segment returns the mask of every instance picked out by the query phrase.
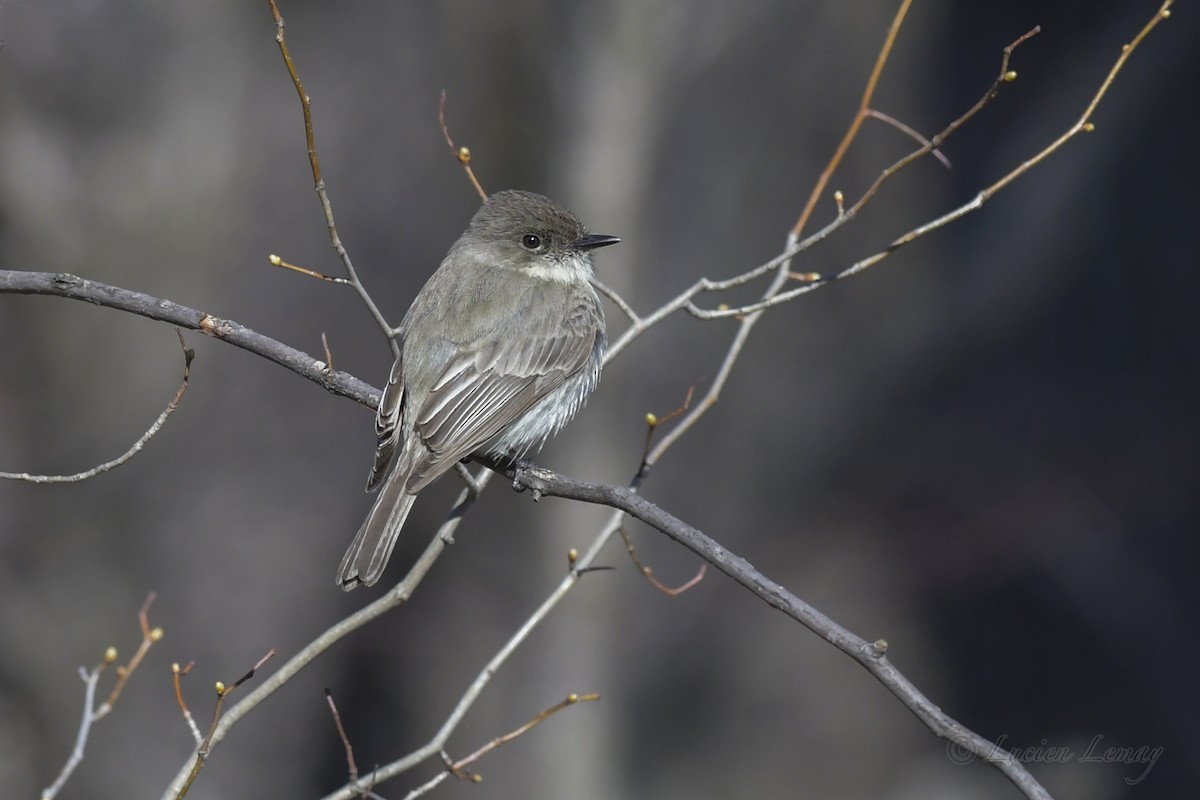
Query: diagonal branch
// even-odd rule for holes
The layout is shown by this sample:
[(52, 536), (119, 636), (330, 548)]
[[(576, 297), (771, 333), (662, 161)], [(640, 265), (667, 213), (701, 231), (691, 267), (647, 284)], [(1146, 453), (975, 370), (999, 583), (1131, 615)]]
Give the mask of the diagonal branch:
[(993, 765), (1031, 799), (1050, 800), (1050, 796), (1014, 755), (952, 719), (927, 697), (889, 661), (886, 655), (888, 644), (882, 639), (870, 642), (853, 633), (767, 577), (744, 559), (728, 550), (699, 530), (665, 511), (627, 487), (596, 484), (571, 479), (538, 467), (519, 467), (503, 471), (518, 486), (534, 493), (534, 497), (550, 496), (607, 506), (621, 511), (664, 533), (736, 581), (760, 599), (803, 625), (855, 660), (889, 690), (934, 733)]

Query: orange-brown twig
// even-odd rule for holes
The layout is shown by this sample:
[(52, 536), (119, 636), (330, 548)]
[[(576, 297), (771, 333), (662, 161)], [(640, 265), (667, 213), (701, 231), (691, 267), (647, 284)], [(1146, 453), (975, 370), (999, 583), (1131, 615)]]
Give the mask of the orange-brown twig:
[(628, 553), (631, 559), (645, 579), (653, 586), (664, 594), (673, 597), (683, 593), (699, 583), (705, 577), (707, 564), (702, 564), (696, 574), (685, 583), (673, 588), (667, 586), (654, 577), (651, 567), (643, 565), (639, 558), (635, 547), (626, 529), (622, 526), (617, 530), (624, 542)]
[(82, 760), (92, 725), (111, 712), (129, 679), (141, 663), (146, 653), (153, 644), (161, 640), (163, 632), (159, 627), (151, 628), (148, 619), (148, 611), (155, 598), (155, 593), (151, 592), (138, 613), (139, 624), (142, 632), (142, 640), (132, 658), (124, 665), (116, 666), (117, 679), (111, 692), (103, 703), (95, 705), (96, 689), (101, 676), (108, 666), (116, 662), (118, 655), (115, 647), (107, 648), (100, 663), (90, 670), (80, 666), (79, 673), (85, 684), (84, 709), (73, 750), (53, 783), (44, 789), (41, 796), (43, 800), (53, 800)]
[(934, 152), (950, 136), (969, 121), (996, 98), (1001, 87), (1016, 80), (1016, 73), (1010, 70), (1011, 59), (1015, 49), (1040, 32), (1040, 26), (1036, 26), (1012, 42), (1003, 49), (1001, 62), (998, 74), (992, 84), (974, 104), (931, 139), (924, 142), (922, 147), (903, 157), (884, 169), (859, 200), (846, 210), (846, 216), (852, 217), (873, 198), (883, 184), (895, 174), (912, 162), (929, 153)]
[(679, 416), (687, 411), (692, 401), (696, 387), (695, 383), (688, 388), (682, 405), (661, 417), (649, 411), (645, 417), (647, 429), (642, 460), (642, 465), (644, 469), (646, 459), (650, 452), (654, 434), (659, 426)]
[(188, 674), (194, 665), (193, 661), (182, 667), (176, 662), (171, 665), (173, 680), (173, 684), (177, 703), (198, 747), (203, 741), (203, 737), (183, 697), (181, 683), (181, 679)]
[(904, 19), (913, 0), (902, 0), (869, 77), (858, 109), (849, 127), (827, 165), (820, 175), (800, 215), (792, 229), (792, 235), (799, 238), (829, 180), (855, 138), (862, 123), (866, 116), (876, 87)]
[(272, 265), (290, 270), (321, 280), (336, 284), (348, 285), (352, 282), (344, 278), (329, 276), (311, 269), (292, 264), (284, 260), (279, 256), (271, 253), (268, 257), (268, 262)]
[[(344, 748), (350, 785), (357, 784), (359, 773), (353, 753), (353, 749), (345, 729), (340, 715), (330, 690), (326, 687), (325, 692), (326, 699), (332, 715), (339, 738)], [(370, 788), (363, 788), (358, 790), (361, 796), (366, 797), (370, 792)]]
[[(208, 731), (198, 746), (193, 766), (186, 780), (176, 795), (175, 800), (181, 800), (187, 793), (207, 759), (210, 745), (214, 733), (220, 720), (224, 699), (241, 685), (252, 678), (265, 662), (275, 655), (275, 650), (271, 649), (245, 674), (230, 685), (217, 680), (215, 687), (217, 697), (213, 713), (213, 718)], [(180, 700), (182, 706), (182, 694)]]
[(142, 640), (129, 662), (116, 668), (117, 679), (108, 697), (103, 705), (110, 708), (116, 703), (129, 679), (141, 663), (152, 644), (161, 640), (163, 633), (162, 628), (151, 628), (148, 619), (148, 610), (156, 598), (155, 592), (150, 592), (138, 613), (139, 624), (142, 634)]
[(438, 118), (445, 140), (458, 162), (463, 168), (469, 180), (483, 201), (487, 200), (488, 196), (475, 174), (471, 165), (471, 150), (465, 146), (456, 147), (449, 131), (445, 116), (446, 100), (446, 92), (443, 88), (440, 98), (438, 112)]
[(540, 712), (527, 722), (510, 732), (493, 739), (465, 758), (452, 762), (443, 754), (447, 764), (447, 769), (459, 779), (479, 782), (480, 776), (465, 770), (465, 767), (492, 750), (524, 734), (561, 710), (582, 702), (596, 701), (600, 699), (599, 692), (582, 695), (572, 693), (558, 703)]
[(1134, 51), (1155, 27), (1162, 21), (1169, 18), (1174, 0), (1165, 0), (1151, 20), (1147, 22), (1130, 43), (1124, 45), (1120, 54), (1095, 93), (1076, 122), (1065, 132), (1035, 155), (1021, 164), (980, 193), (981, 203), (988, 199), (1060, 148), (1065, 143), (1081, 132), (1091, 132), (1094, 128), (1091, 116)]
[(892, 116), (874, 109), (866, 109), (867, 116), (877, 119), (899, 130), (920, 144), (929, 146), (932, 155), (938, 159), (947, 169), (951, 169), (952, 165), (948, 158), (927, 139), (916, 130)]
[[(1015, 80), (1016, 74), (1008, 69), (1013, 50), (1039, 32), (1040, 28), (1035, 27), (1004, 48), (999, 74), (987, 91), (965, 112), (920, 148), (901, 158), (883, 170), (873, 183), (851, 207), (843, 210), (840, 201), (838, 220), (791, 248), (782, 255), (746, 273), (725, 281), (700, 281), (697, 291), (724, 291), (770, 271), (797, 253), (818, 241), (839, 225), (853, 218), (873, 198), (884, 183), (902, 169), (939, 146), (950, 135), (973, 117), (995, 98), (1001, 86)], [(832, 275), (816, 276), (817, 280), (805, 286), (779, 293), (755, 303), (733, 308), (723, 305), (711, 310), (701, 309), (688, 298), (684, 306), (690, 314), (702, 319), (736, 318), (787, 302), (827, 284), (851, 276), (880, 262), (897, 249), (934, 230), (979, 208), (990, 195), (985, 189), (970, 202), (932, 221), (910, 231), (882, 250)], [(1054, 146), (1061, 146), (1063, 139)], [(617, 347), (625, 343), (619, 340)]]
[(305, 130), (306, 145), (315, 189), (322, 207), (329, 235), (331, 247), (335, 250), (348, 276), (348, 280), (330, 278), (310, 270), (286, 264), (276, 256), (272, 256), (272, 263), (279, 259), (278, 265), (334, 283), (352, 286), (377, 324), (387, 336), (394, 357), (399, 356), (399, 346), (395, 339), (394, 332), (358, 277), (350, 257), (339, 236), (320, 167), (315, 142), (311, 108), (311, 99), (303, 85), (287, 44), (285, 34), (286, 23), (275, 0), (266, 0), (275, 21), (276, 31), (275, 39), (290, 77), (300, 99)]
[(325, 367), (328, 372), (332, 372), (334, 370), (332, 353), (329, 344), (327, 334), (322, 331), (321, 339), (326, 358), (325, 363)]

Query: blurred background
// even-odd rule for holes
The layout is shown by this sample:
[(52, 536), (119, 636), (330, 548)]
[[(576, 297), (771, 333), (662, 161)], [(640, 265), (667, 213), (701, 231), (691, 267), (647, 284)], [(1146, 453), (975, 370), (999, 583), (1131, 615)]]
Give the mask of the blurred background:
[[(757, 327), (717, 407), (656, 467), (643, 491), (863, 637), (888, 639), (893, 660), (944, 711), (1007, 748), (1033, 748), (1029, 767), (1057, 798), (1194, 797), (1197, 633), (1198, 274), (1193, 113), (1185, 86), (1200, 60), (1196, 14), (1187, 3), (1139, 49), (1094, 117), (1097, 126), (967, 218), (899, 252), (876, 268), (770, 312)], [(726, 278), (775, 256), (854, 111), (896, 3), (749, 2), (283, 2), (289, 43), (313, 102), (317, 146), (341, 235), (365, 283), (396, 322), (479, 202), (444, 144), (435, 112), (443, 88), (455, 140), (472, 148), (483, 185), (544, 191), (623, 244), (598, 253), (599, 276), (645, 313), (699, 277)], [(237, 679), (271, 647), (282, 660), (385, 589), (338, 592), (333, 571), (371, 501), (362, 491), (373, 448), (372, 413), (228, 345), (188, 332), (196, 356), (189, 393), (161, 433), (125, 467), (75, 486), (0, 485), (0, 796), (32, 797), (53, 780), (73, 744), (84, 689), (75, 671), (115, 644), (125, 659), (138, 643), (136, 609), (157, 590), (150, 620), (166, 630), (112, 714), (98, 725), (63, 798), (157, 796), (193, 750), (171, 690), (170, 663), (196, 662), (184, 686), (196, 715), (209, 718), (212, 681)], [(75, 273), (231, 318), (317, 356), (326, 332), (337, 366), (379, 386), (391, 362), (384, 339), (351, 292), (268, 266), (269, 252), (330, 274), (339, 272), (309, 175), (299, 105), (277, 50), (266, 3), (4, 2), (0, 19), (0, 268)], [(587, 576), (499, 674), (449, 744), (458, 758), (572, 692), (601, 691), (602, 701), (570, 709), (475, 765), (483, 785), (443, 784), (434, 797), (693, 798), (697, 797), (1012, 798), (1018, 793), (991, 767), (961, 764), (887, 691), (849, 659), (716, 573), (675, 599), (650, 588), (615, 541), (599, 560), (614, 569)], [(605, 510), (518, 495), (496, 480), (409, 604), (351, 635), (236, 727), (202, 772), (189, 797), (318, 797), (345, 782), (345, 761), (321, 690), (334, 692), (363, 770), (426, 743), (482, 666), (563, 576), (568, 548), (587, 546)], [(1044, 30), (1013, 57), (1019, 79), (944, 148), (951, 171), (928, 158), (894, 179), (861, 217), (794, 265), (798, 271), (835, 271), (966, 200), (1067, 129), (1156, 2), (922, 3), (912, 8), (873, 105), (930, 135), (971, 105), (996, 77), (1002, 47), (1038, 23)], [(54, 297), (0, 297), (0, 470), (70, 474), (119, 455), (145, 430), (177, 389), (182, 357), (170, 326)], [(622, 483), (638, 468), (649, 410), (662, 415), (710, 384), (736, 324), (674, 316), (613, 361), (585, 413), (541, 454), (544, 464), (585, 480)], [(912, 143), (894, 129), (870, 121), (831, 185), (853, 199)], [(422, 494), (383, 584), (397, 580), (444, 516), (459, 487), (452, 476)], [(632, 524), (641, 557), (666, 584), (687, 581), (700, 562), (655, 532)], [(378, 789), (399, 798), (439, 769), (430, 763)], [(835, 213), (826, 199), (809, 230)], [(610, 333), (626, 324), (610, 306)]]

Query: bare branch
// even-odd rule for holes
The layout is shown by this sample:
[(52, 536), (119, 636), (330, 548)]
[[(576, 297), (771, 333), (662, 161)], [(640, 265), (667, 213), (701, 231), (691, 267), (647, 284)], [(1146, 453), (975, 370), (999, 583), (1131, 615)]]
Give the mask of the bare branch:
[(861, 99), (859, 108), (849, 127), (814, 187), (807, 202), (791, 232), (795, 240), (799, 238), (829, 180), (855, 138), (868, 110), (876, 87), (904, 19), (911, 5), (911, 0), (903, 0), (897, 11), (868, 80)]
[[(286, 661), (282, 666), (224, 714), (207, 737), (207, 752), (210, 756), (214, 748), (242, 718), (284, 685), (315, 658), (346, 636), (374, 619), (406, 602), (453, 538), (462, 517), (475, 501), (479, 491), (465, 487), (459, 494), (457, 502), (424, 551), (401, 581), (383, 596), (360, 610), (336, 623)], [(162, 796), (166, 800), (178, 798), (191, 773), (193, 764), (190, 758), (173, 779)], [(487, 470), (482, 470), (473, 483), (480, 489), (487, 484), (493, 473)], [(346, 793), (345, 798), (356, 797), (357, 791)]]
[(624, 315), (635, 325), (639, 324), (641, 320), (632, 307), (616, 292), (593, 276), (589, 280), (593, 287), (601, 294), (613, 302)]
[[(74, 747), (71, 753), (55, 781), (42, 791), (42, 800), (53, 800), (65, 784), (83, 758), (86, 744), (89, 737), (92, 724), (103, 716), (94, 707), (97, 682), (105, 668), (111, 661), (106, 653), (105, 660), (90, 670), (80, 666), (79, 673), (85, 684), (84, 708)], [(115, 659), (115, 651), (109, 650)]]
[(1124, 45), (1121, 52), (1098, 89), (1075, 124), (1044, 149), (980, 193), (978, 199), (979, 205), (1056, 151), (1064, 144), (1081, 132), (1091, 132), (1094, 128), (1091, 116), (1134, 51), (1156, 26), (1162, 21), (1169, 18), (1174, 0), (1165, 0), (1156, 13), (1143, 27), (1130, 43)]
[(1050, 795), (1012, 754), (970, 730), (947, 715), (912, 684), (886, 657), (887, 643), (882, 640), (869, 642), (853, 633), (765, 576), (744, 559), (729, 551), (714, 540), (640, 496), (631, 488), (595, 484), (574, 480), (541, 468), (517, 468), (503, 471), (518, 484), (541, 496), (551, 496), (608, 506), (630, 515), (667, 535), (736, 581), (763, 601), (804, 625), (860, 664), (887, 688), (935, 734), (952, 742), (995, 766), (1031, 799), (1049, 800)]
[[(892, 116), (874, 109), (867, 109), (866, 114), (871, 117), (879, 120), (899, 130), (922, 145), (930, 148), (931, 154), (937, 158), (947, 169), (951, 169), (952, 165), (948, 158), (927, 139), (916, 130)], [(842, 199), (834, 197), (840, 207)], [(844, 214), (844, 209), (838, 215)]]
[(124, 454), (90, 469), (70, 475), (34, 475), (27, 473), (18, 473), (0, 472), (0, 479), (18, 480), (36, 483), (72, 483), (86, 480), (113, 469), (125, 463), (142, 450), (146, 443), (155, 436), (178, 405), (187, 389), (190, 373), (190, 367), (195, 355), (194, 351), (187, 348), (181, 332), (176, 329), (184, 356), (184, 373), (180, 387), (168, 405), (155, 421)]
[[(187, 794), (208, 758), (214, 733), (217, 729), (220, 720), (224, 699), (245, 682), (253, 678), (257, 670), (261, 668), (264, 663), (275, 655), (275, 650), (271, 649), (245, 674), (231, 685), (227, 685), (223, 682), (217, 680), (215, 687), (217, 698), (214, 705), (213, 718), (208, 732), (197, 748), (193, 765), (185, 781), (175, 796), (176, 800), (180, 800)], [(180, 701), (182, 706), (182, 700), (180, 695)]]
[[(815, 632), (852, 657), (893, 692), (929, 729), (993, 763), (1031, 798), (1049, 797), (1016, 759), (947, 717), (888, 662), (884, 640), (869, 643), (838, 625), (704, 535), (636, 494), (648, 469), (714, 405), (759, 316), (766, 309), (875, 264), (897, 248), (973, 210), (1079, 132), (1091, 130), (1090, 116), (1132, 51), (1169, 10), (1170, 0), (1124, 51), (1076, 125), (1033, 158), (1014, 169), (967, 204), (902, 236), (886, 249), (832, 276), (788, 292), (782, 289), (793, 277), (789, 260), (855, 216), (889, 176), (937, 146), (995, 95), (999, 82), (970, 110), (924, 146), (885, 170), (862, 198), (848, 210), (838, 200), (838, 219), (801, 242), (798, 237), (833, 172), (869, 110), (869, 101), (910, 1), (904, 0), (869, 80), (859, 112), (796, 223), (781, 255), (750, 271), (724, 281), (699, 280), (661, 308), (642, 318), (622, 299), (605, 292), (633, 323), (608, 352), (606, 361), (667, 315), (684, 308), (705, 318), (738, 317), (740, 322), (710, 390), (650, 453), (629, 488), (580, 483), (540, 469), (513, 469), (514, 481), (535, 493), (601, 504), (617, 509), (582, 558), (575, 559), (567, 576), (477, 676), (433, 739), (425, 746), (330, 795), (347, 798), (438, 753), (498, 669), (531, 631), (592, 566), (595, 556), (629, 514), (666, 533), (742, 584), (757, 596)], [(164, 301), (66, 275), (0, 272), (0, 292), (51, 294), (82, 299), (159, 319), (180, 314), (189, 321), (176, 323), (228, 341), (284, 365), (335, 392), (373, 407), (378, 392), (350, 376), (335, 373), (325, 364), (231, 322)], [(208, 734), (198, 748), (196, 768), (235, 723), (328, 647), (369, 620), (406, 601), (443, 550), (462, 515), (486, 483), (490, 472), (469, 479), (453, 512), (408, 575), (384, 597), (327, 630), (221, 717), (219, 709), (226, 690), (218, 690), (218, 708)], [(315, 184), (325, 210), (333, 246), (342, 254), (313, 146), (309, 103), (283, 39), (284, 23), (273, 0), (267, 0), (277, 21), (277, 41), (301, 99)], [(773, 273), (771, 283), (758, 303), (711, 313), (697, 308), (692, 301), (699, 293), (722, 291)], [(185, 765), (166, 796), (182, 796), (194, 775)], [(1008, 56), (1033, 31), (1006, 48), (1000, 80), (1009, 81)], [(445, 772), (409, 794), (424, 793), (444, 779)], [(348, 274), (369, 303), (345, 256)], [(392, 333), (375, 310), (376, 321)]]
[(369, 294), (359, 278), (348, 253), (338, 235), (331, 206), (321, 172), (315, 142), (311, 110), (311, 100), (301, 81), (286, 42), (285, 31), (286, 24), (274, 0), (267, 0), (276, 25), (276, 41), (288, 72), (300, 99), (304, 121), (307, 150), (314, 182), (314, 188), (320, 201), (329, 233), (331, 245), (341, 261), (349, 279), (349, 283), (355, 290), (377, 324), (387, 337), (394, 358), (399, 355), (399, 345), (395, 338), (395, 332)]
[(592, 693), (581, 695), (572, 693), (558, 703), (541, 711), (528, 721), (514, 730), (493, 739), (469, 755), (448, 765), (448, 770), (461, 779), (477, 781), (478, 776), (465, 770), (466, 766), (476, 761), (487, 753), (517, 738), (543, 722), (551, 716), (566, 708), (585, 702), (594, 702), (600, 699), (599, 693)]
[[(332, 692), (326, 687), (325, 695), (339, 738), (343, 746), (347, 763), (348, 776), (351, 783), (357, 782), (359, 773), (353, 752), (353, 748), (346, 732), (339, 712), (333, 698)], [(364, 791), (363, 796), (367, 796), (368, 792)]]
[(347, 373), (330, 371), (326, 363), (231, 320), (221, 318), (163, 299), (67, 274), (0, 270), (0, 293), (49, 295), (79, 300), (169, 323), (185, 329), (196, 330), (251, 352), (288, 369), (320, 385), (331, 393), (348, 398), (371, 408), (378, 405), (379, 390)]
[(116, 666), (117, 679), (107, 699), (99, 705), (95, 705), (96, 692), (99, 679), (108, 666), (116, 662), (118, 655), (115, 647), (108, 647), (101, 662), (90, 670), (80, 666), (79, 673), (85, 684), (84, 707), (81, 721), (72, 752), (54, 782), (42, 792), (42, 800), (53, 800), (82, 761), (92, 725), (107, 715), (113, 708), (128, 681), (141, 663), (146, 653), (153, 644), (161, 640), (164, 632), (159, 627), (151, 628), (148, 619), (148, 611), (155, 598), (153, 591), (148, 596), (140, 610), (138, 616), (142, 639), (133, 657), (124, 665)]
[[(1169, 17), (1173, 0), (1167, 0), (1131, 42), (1125, 46), (1078, 120), (1062, 134), (1031, 158), (1023, 162), (967, 202), (936, 219), (910, 230), (883, 249), (822, 280), (767, 298), (755, 303), (733, 308), (703, 309), (688, 301), (685, 306), (690, 314), (702, 319), (716, 319), (737, 317), (785, 303), (831, 282), (855, 275), (881, 261), (902, 247), (981, 208), (985, 202), (1082, 132), (1090, 132), (1095, 128), (1089, 119), (1133, 51), (1159, 22)], [(995, 96), (1001, 85), (1015, 80), (1015, 74), (1008, 69), (1009, 59), (1015, 48), (1040, 31), (1035, 27), (1005, 48), (999, 76), (991, 88), (976, 104), (923, 147), (903, 158), (884, 171), (858, 202), (845, 212), (844, 219), (851, 219), (874, 194), (885, 180), (916, 158), (929, 152), (981, 109)], [(718, 291), (734, 284), (746, 276), (761, 274), (763, 266), (727, 282), (700, 281), (705, 291)], [(795, 247), (795, 253), (814, 237)], [(844, 217), (840, 216), (834, 225), (839, 224)], [(784, 255), (794, 251), (790, 247)]]
[[(528, 636), (553, 610), (591, 568), (596, 557), (620, 525), (621, 514), (615, 513), (581, 556), (572, 560), (567, 574), (532, 614), (523, 623), (479, 672), (435, 735), (423, 746), (403, 757), (377, 768), (354, 784), (348, 784), (326, 796), (323, 800), (351, 800), (364, 788), (375, 785), (405, 772), (442, 752), (449, 739), (490, 682), (492, 678)], [(408, 798), (419, 796), (440, 782), (435, 780), (409, 794)], [(495, 473), (485, 469), (477, 480), (482, 481)]]
[(181, 679), (188, 674), (194, 665), (194, 662), (190, 662), (182, 668), (178, 663), (172, 663), (173, 684), (177, 702), (197, 746), (201, 745), (204, 737), (200, 731), (183, 697), (181, 685)]

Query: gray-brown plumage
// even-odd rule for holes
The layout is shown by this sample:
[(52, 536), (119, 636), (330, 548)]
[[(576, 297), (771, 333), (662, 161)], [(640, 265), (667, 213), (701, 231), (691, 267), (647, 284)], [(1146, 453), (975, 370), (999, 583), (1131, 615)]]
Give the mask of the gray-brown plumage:
[(497, 459), (517, 459), (538, 448), (572, 418), (598, 383), (606, 340), (602, 307), (588, 280), (592, 272), (590, 250), (619, 241), (615, 236), (589, 235), (575, 216), (539, 194), (511, 190), (494, 193), (482, 206), (413, 302), (400, 327), (401, 353), (393, 365), (375, 420), (378, 443), (367, 491), (383, 486), (377, 500), (342, 560), (337, 580), (344, 590), (375, 583), (381, 575), (418, 491), (461, 460), (476, 455)]

